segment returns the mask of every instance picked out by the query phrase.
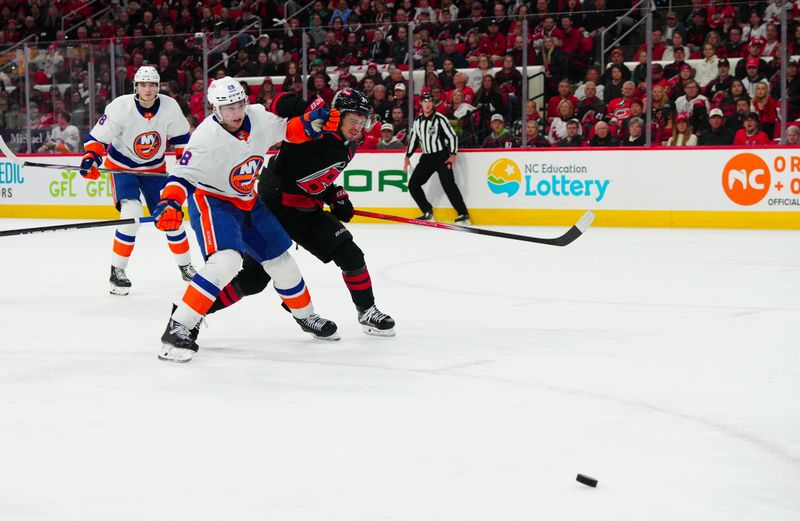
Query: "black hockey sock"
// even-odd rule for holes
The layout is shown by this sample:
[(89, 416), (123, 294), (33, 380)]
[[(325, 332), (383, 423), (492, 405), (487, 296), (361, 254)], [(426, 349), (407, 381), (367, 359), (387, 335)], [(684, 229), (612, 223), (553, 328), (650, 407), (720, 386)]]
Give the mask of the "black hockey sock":
[(371, 307), (374, 303), (374, 297), (370, 275), (365, 265), (359, 269), (348, 271), (343, 271), (342, 274), (344, 281), (351, 294), (351, 297), (356, 307), (363, 309)]

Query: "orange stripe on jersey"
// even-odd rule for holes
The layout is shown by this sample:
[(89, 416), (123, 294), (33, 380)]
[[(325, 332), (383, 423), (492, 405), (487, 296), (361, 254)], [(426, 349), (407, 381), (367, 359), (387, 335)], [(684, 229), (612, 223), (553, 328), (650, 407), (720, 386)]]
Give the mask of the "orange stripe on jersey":
[(206, 252), (206, 256), (209, 256), (217, 251), (217, 249), (211, 217), (208, 202), (204, 196), (196, 191), (194, 196), (195, 202), (200, 213), (201, 221), (201, 228)]
[(195, 190), (195, 194), (204, 197), (211, 197), (228, 202), (243, 211), (251, 211), (256, 204), (257, 198), (254, 196), (246, 200), (235, 197), (230, 197), (206, 191), (199, 188)]
[(112, 198), (113, 196), (114, 205), (116, 206), (120, 203), (117, 199), (115, 186), (114, 177), (112, 174), (111, 176), (109, 176), (111, 188)]
[(164, 163), (157, 167), (151, 168), (132, 169), (132, 168), (120, 165), (111, 160), (110, 158), (106, 157), (103, 167), (108, 169), (122, 171), (136, 172), (159, 173), (166, 173), (166, 164)]
[(94, 141), (83, 144), (85, 152), (91, 152), (95, 153), (100, 156), (104, 155), (106, 151), (105, 146), (98, 142)]
[[(113, 252), (118, 255), (122, 257), (130, 257), (134, 248), (134, 244), (125, 244), (115, 239), (113, 245)], [(188, 250), (188, 243), (187, 248)]]
[(190, 308), (201, 315), (206, 315), (213, 304), (213, 301), (201, 293), (191, 285), (189, 285), (182, 299)]
[(311, 303), (311, 299), (310, 294), (306, 287), (299, 296), (288, 298), (281, 297), (288, 307), (292, 309), (301, 309), (307, 306)]
[(173, 254), (183, 254), (189, 252), (189, 244), (187, 239), (177, 243), (169, 242), (168, 240), (168, 245), (170, 249)]
[(177, 146), (175, 149), (175, 154), (176, 162), (180, 160), (183, 154), (184, 150), (184, 148), (182, 147), (178, 148)]

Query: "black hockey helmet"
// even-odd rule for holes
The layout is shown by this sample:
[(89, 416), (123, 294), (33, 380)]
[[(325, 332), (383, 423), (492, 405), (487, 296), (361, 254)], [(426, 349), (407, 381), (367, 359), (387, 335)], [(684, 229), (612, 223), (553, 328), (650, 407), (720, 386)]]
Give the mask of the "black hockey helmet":
[(359, 90), (347, 87), (337, 92), (332, 101), (332, 107), (342, 113), (348, 112), (352, 112), (366, 116), (369, 118), (372, 113), (372, 107), (366, 94)]

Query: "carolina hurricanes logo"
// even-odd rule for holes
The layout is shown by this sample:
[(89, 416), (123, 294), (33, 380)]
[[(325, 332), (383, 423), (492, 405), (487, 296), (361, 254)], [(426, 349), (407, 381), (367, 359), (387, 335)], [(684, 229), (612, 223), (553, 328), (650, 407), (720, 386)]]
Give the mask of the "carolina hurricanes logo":
[(141, 159), (152, 159), (158, 152), (161, 145), (161, 137), (159, 133), (151, 131), (138, 135), (134, 140), (134, 151)]
[(255, 187), (255, 180), (263, 166), (264, 160), (263, 156), (251, 156), (243, 162), (239, 164), (232, 169), (229, 177), (229, 181), (232, 188), (242, 195), (248, 195), (252, 193)]
[(310, 175), (298, 180), (297, 183), (303, 190), (312, 195), (316, 195), (321, 193), (328, 187), (333, 184), (336, 179), (347, 164), (345, 161), (341, 161), (320, 170)]

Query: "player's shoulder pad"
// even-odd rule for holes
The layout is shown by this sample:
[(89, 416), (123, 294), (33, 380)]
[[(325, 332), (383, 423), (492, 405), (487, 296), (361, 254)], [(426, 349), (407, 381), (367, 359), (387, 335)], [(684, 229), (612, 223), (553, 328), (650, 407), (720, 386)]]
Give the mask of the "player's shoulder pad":
[(110, 115), (119, 115), (126, 117), (131, 111), (135, 109), (134, 95), (132, 94), (119, 96), (110, 102), (105, 108), (105, 114)]
[(176, 100), (170, 96), (162, 94), (158, 94), (158, 97), (162, 106), (172, 109), (180, 110), (180, 106)]
[(320, 98), (316, 97), (310, 101), (305, 100), (299, 95), (287, 92), (280, 92), (273, 100), (270, 106), (269, 111), (283, 118), (290, 118), (299, 116), (310, 110), (323, 107), (325, 102)]

